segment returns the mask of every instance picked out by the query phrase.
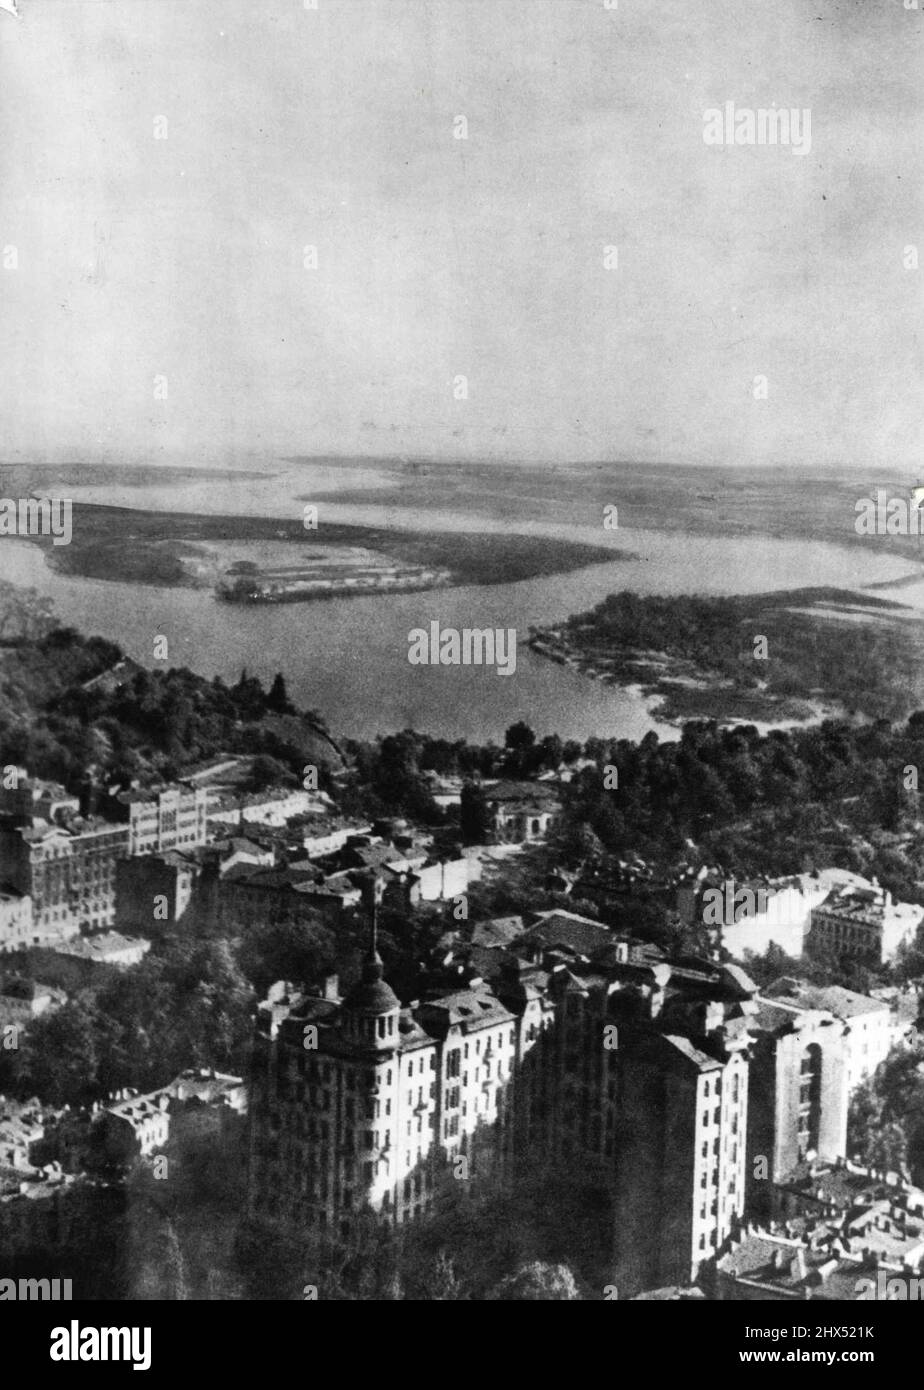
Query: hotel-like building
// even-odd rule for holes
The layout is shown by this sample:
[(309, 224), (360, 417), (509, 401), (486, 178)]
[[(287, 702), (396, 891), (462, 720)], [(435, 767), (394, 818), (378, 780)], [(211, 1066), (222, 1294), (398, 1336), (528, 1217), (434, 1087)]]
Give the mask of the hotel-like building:
[(256, 1036), (251, 1161), (251, 1203), (254, 1211), (296, 1222), (320, 1234), (348, 1235), (353, 1215), (367, 1207), (398, 1223), (422, 1214), (431, 1204), (438, 1167), (454, 1167), (465, 1177), (481, 1171), (496, 1157), (493, 1143), (479, 1150), (475, 1134), (482, 1129), (503, 1130), (508, 1118), (507, 1095), (514, 1062), (515, 1017), (487, 990), (462, 989), (411, 1010), (405, 1009), (383, 978), (382, 962), (373, 949), (365, 963), (360, 981), (340, 1000), (333, 978), (319, 997), (277, 984), (259, 1011)]
[(653, 948), (629, 946), (599, 924), (562, 914), (527, 931), (515, 953), (498, 951), (496, 973), (437, 991), (436, 996), (405, 1009), (384, 979), (380, 958), (372, 950), (357, 985), (340, 998), (333, 977), (315, 994), (278, 983), (258, 1011), (251, 1101), (250, 1214), (300, 1226), (320, 1237), (345, 1238), (363, 1208), (397, 1224), (429, 1210), (441, 1177), (510, 1176), (521, 1163), (557, 1166), (559, 1174), (597, 1183), (609, 1196), (614, 1278), (622, 1298), (644, 1288), (691, 1280), (715, 1257), (744, 1212), (747, 1145), (748, 1054), (756, 988), (739, 968), (699, 961), (667, 964)]

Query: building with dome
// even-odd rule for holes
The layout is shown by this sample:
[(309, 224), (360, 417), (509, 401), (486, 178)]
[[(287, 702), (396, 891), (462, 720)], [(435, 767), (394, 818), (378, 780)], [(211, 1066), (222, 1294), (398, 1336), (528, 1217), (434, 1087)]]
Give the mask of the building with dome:
[[(282, 982), (272, 987), (258, 1014), (254, 1058), (250, 1199), (252, 1213), (285, 1219), (319, 1233), (346, 1237), (356, 1214), (365, 1207), (398, 1224), (421, 1214), (431, 1205), (437, 1173), (452, 1168), (466, 1177), (494, 1162), (504, 1146), (495, 1140), (507, 1121), (507, 1094), (514, 1063), (516, 1019), (488, 989), (469, 988), (405, 1009), (383, 976), (383, 966), (373, 940), (358, 982), (340, 998), (336, 977), (330, 977), (316, 995)], [(492, 1143), (479, 1149), (474, 1139), (478, 1130), (492, 1131)]]

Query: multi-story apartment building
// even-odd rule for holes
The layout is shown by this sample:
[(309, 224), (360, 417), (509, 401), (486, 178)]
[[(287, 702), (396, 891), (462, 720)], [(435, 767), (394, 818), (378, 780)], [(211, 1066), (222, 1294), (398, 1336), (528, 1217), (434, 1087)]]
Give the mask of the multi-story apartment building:
[(383, 978), (382, 962), (373, 949), (364, 966), (361, 981), (341, 999), (332, 980), (320, 997), (294, 991), (290, 986), (277, 985), (259, 1011), (256, 1036), (250, 1190), (252, 1212), (293, 1222), (322, 1234), (348, 1235), (354, 1215), (365, 1207), (398, 1224), (425, 1212), (432, 1202), (437, 1168), (462, 1162), (466, 1175), (486, 1159), (474, 1141), (480, 1126), (504, 1125), (506, 1090), (514, 1063), (514, 1017), (487, 990), (466, 990), (405, 1010)]
[[(826, 1011), (842, 1023), (842, 1047), (844, 1059), (845, 1084), (848, 1098), (859, 1085), (872, 1076), (893, 1047), (905, 1038), (907, 1026), (886, 1001), (874, 998), (834, 985), (821, 986), (783, 976), (763, 993), (776, 1004), (785, 1003), (798, 1009)], [(842, 1155), (846, 1151), (841, 1148), (836, 1152)], [(820, 1156), (835, 1157), (835, 1153)]]
[(806, 941), (808, 951), (814, 955), (829, 953), (841, 959), (848, 958), (877, 967), (893, 960), (900, 946), (914, 944), (918, 927), (924, 919), (924, 906), (894, 902), (890, 893), (873, 883), (862, 887), (848, 886), (831, 893), (811, 914), (811, 926)]
[[(689, 1282), (716, 1254), (744, 1211), (748, 1084), (747, 1048), (755, 987), (738, 968), (700, 962), (669, 965), (651, 947), (633, 948), (598, 925), (565, 914), (550, 930), (557, 944), (549, 950), (536, 935), (525, 944), (533, 960), (507, 956), (490, 989), (479, 977), (405, 1010), (384, 980), (378, 956), (369, 956), (361, 982), (341, 1000), (331, 985), (319, 996), (276, 985), (258, 1013), (252, 1100), (251, 1211), (340, 1236), (363, 1207), (398, 1223), (427, 1210), (441, 1168), (463, 1177), (537, 1161), (599, 1182), (611, 1197), (615, 1276), (621, 1295), (674, 1281)], [(567, 947), (568, 918), (584, 945), (596, 929), (595, 960)]]
[(207, 815), (209, 795), (206, 789), (199, 787), (168, 786), (149, 790), (133, 789), (118, 793), (112, 799), (112, 812), (114, 820), (127, 821), (129, 829), (129, 852), (133, 855), (151, 854), (176, 849), (183, 850), (206, 844), (207, 837)]
[(845, 1156), (849, 1094), (846, 1028), (843, 1022), (827, 1009), (812, 1007), (798, 998), (761, 996), (753, 1024), (755, 1036), (750, 1065), (751, 1104), (748, 1118), (747, 1210), (765, 1217), (774, 1215), (774, 1186), (808, 1156), (831, 1162)]
[(75, 818), (64, 827), (39, 820), (20, 825), (6, 820), (0, 831), (0, 857), (8, 883), (18, 893), (31, 897), (32, 905), (32, 944), (45, 944), (74, 935), (82, 929), (102, 929), (114, 924), (116, 863), (128, 853), (129, 828), (96, 818)]

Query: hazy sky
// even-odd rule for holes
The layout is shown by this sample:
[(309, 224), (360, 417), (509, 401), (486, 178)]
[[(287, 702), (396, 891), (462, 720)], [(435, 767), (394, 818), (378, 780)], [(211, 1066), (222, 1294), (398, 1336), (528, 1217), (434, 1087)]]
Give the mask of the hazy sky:
[[(267, 460), (289, 453), (429, 454), (443, 458), (598, 459), (917, 467), (924, 456), (920, 331), (924, 272), (924, 16), (893, 0), (620, 0), (614, 12), (600, 0), (319, 0), (316, 12), (299, 0), (20, 0), (21, 22), (0, 13), (0, 247), (16, 246), (19, 268), (0, 270), (0, 439), (6, 459)], [(703, 110), (724, 105), (811, 108), (812, 150), (704, 145)], [(919, 245), (922, 270), (903, 267), (906, 245)], [(455, 376), (468, 377), (468, 400), (453, 399)], [(618, 246), (618, 269), (604, 269), (604, 246)], [(768, 377), (769, 399), (754, 400), (756, 375)], [(317, 246), (318, 269), (304, 268), (304, 246)], [(453, 138), (457, 115), (468, 119), (468, 140)], [(167, 399), (155, 399), (156, 376), (167, 377)], [(155, 118), (166, 118), (167, 139), (155, 139)]]

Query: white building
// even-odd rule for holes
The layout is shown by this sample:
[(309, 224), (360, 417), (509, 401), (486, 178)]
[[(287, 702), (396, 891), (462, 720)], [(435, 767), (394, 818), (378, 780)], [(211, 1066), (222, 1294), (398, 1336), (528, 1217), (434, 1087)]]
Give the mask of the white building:
[(0, 952), (16, 951), (38, 943), (33, 927), (32, 899), (28, 893), (22, 893), (10, 885), (0, 885)]
[(122, 819), (127, 819), (129, 826), (129, 854), (136, 855), (158, 853), (167, 850), (192, 848), (206, 843), (208, 794), (205, 789), (171, 786), (152, 790), (132, 790), (120, 793), (115, 798)]
[(924, 917), (924, 906), (894, 902), (891, 894), (874, 882), (861, 881), (862, 886), (848, 885), (834, 889), (821, 904), (813, 909), (810, 929), (806, 941), (807, 949), (813, 954), (830, 953), (842, 959), (847, 957), (876, 967), (894, 960), (900, 947), (914, 945), (918, 927)]
[(516, 1019), (492, 994), (469, 988), (406, 1011), (382, 977), (382, 961), (374, 953), (366, 960), (361, 981), (340, 1001), (333, 982), (323, 998), (297, 993), (285, 984), (276, 985), (259, 1011), (253, 1108), (256, 1112), (251, 1170), (251, 1204), (258, 1213), (345, 1237), (354, 1214), (368, 1206), (398, 1224), (417, 1216), (431, 1206), (437, 1165), (464, 1164), (456, 1176), (468, 1176), (475, 1166), (475, 1131), (503, 1122), (505, 1093), (514, 1063)]

